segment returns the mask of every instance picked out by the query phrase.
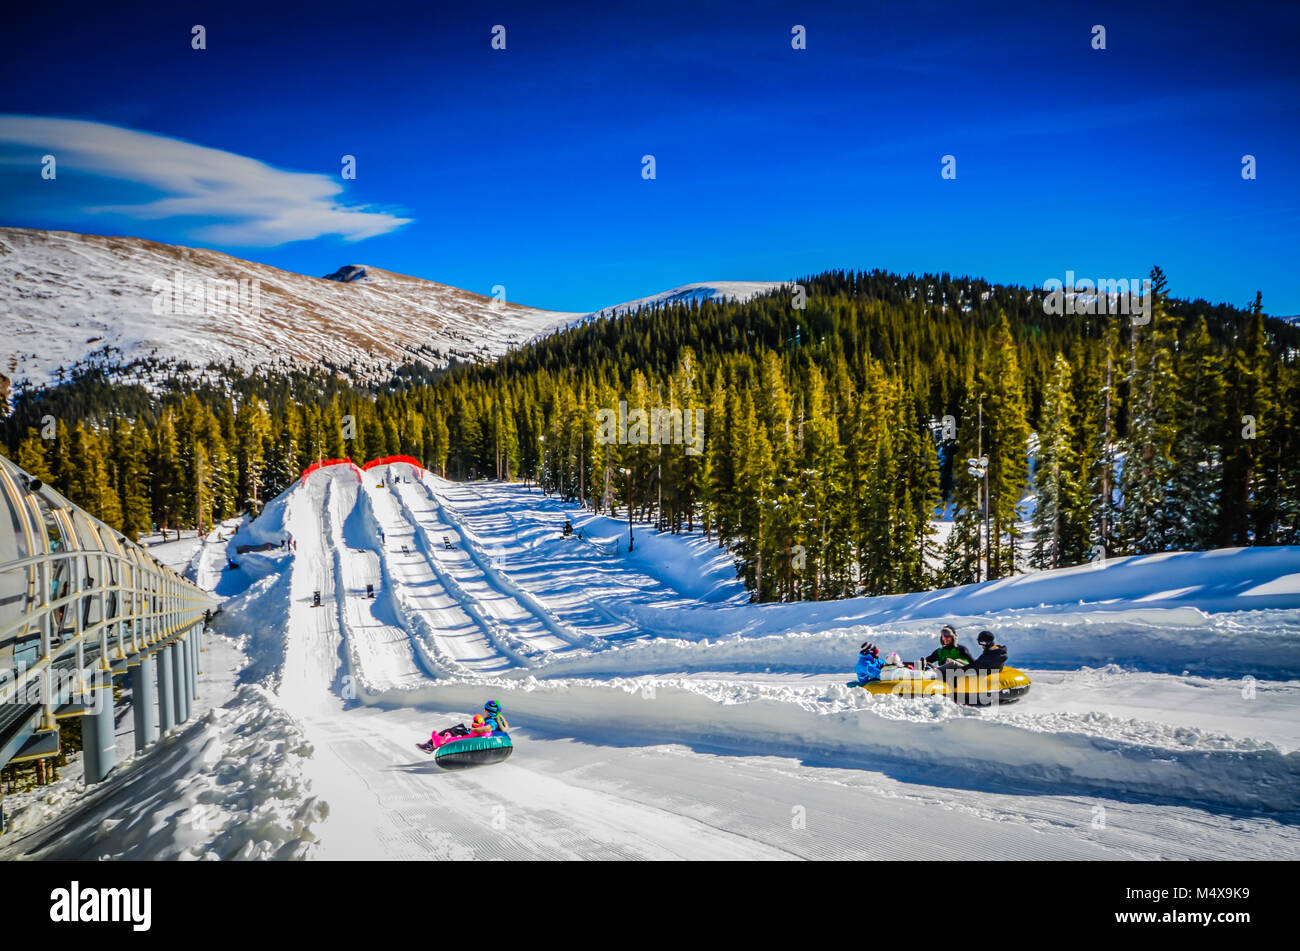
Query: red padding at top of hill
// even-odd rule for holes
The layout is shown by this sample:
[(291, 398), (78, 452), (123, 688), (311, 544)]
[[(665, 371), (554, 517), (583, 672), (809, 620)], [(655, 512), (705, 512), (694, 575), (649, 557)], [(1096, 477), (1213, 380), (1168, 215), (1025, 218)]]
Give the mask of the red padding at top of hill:
[(303, 470), (300, 479), (300, 484), (305, 484), (307, 477), (316, 471), (327, 466), (344, 465), (350, 466), (356, 472), (359, 482), (361, 478), (360, 471), (350, 458), (345, 458), (341, 459), (334, 459), (320, 460), (313, 463)]
[(412, 457), (405, 455), (392, 455), (373, 460), (365, 464), (362, 468), (368, 470), (374, 467), (382, 465), (387, 465), (395, 463), (405, 463), (415, 467), (418, 471), (423, 472), (423, 467), (419, 461)]

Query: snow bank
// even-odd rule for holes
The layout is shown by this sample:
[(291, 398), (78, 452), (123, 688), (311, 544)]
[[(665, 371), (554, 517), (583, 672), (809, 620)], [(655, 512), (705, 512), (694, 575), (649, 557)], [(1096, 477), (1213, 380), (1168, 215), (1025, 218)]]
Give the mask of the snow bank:
[[(1300, 678), (1300, 615), (1293, 611), (1236, 612), (1211, 615), (1186, 607), (1182, 609), (1097, 611), (1043, 616), (1030, 614), (977, 618), (956, 616), (944, 619), (956, 625), (960, 641), (975, 649), (975, 634), (986, 627), (1009, 649), (1011, 665), (1063, 669), (1114, 664), (1167, 673), (1193, 672), (1211, 676), (1238, 678), (1247, 675), (1270, 680)], [(773, 669), (792, 672), (849, 675), (861, 642), (870, 640), (910, 661), (927, 655), (937, 647), (938, 621), (912, 621), (848, 627), (829, 631), (803, 631), (747, 637), (736, 634), (697, 641), (659, 636), (602, 652), (579, 652), (550, 658), (525, 673), (539, 677), (617, 675), (706, 671), (752, 672)]]
[(240, 595), (226, 601), (212, 623), (213, 630), (220, 634), (248, 638), (245, 642), (249, 662), (239, 674), (241, 682), (261, 684), (272, 690), (276, 690), (282, 676), (285, 653), (285, 631), (290, 615), (290, 576), (288, 572), (264, 576), (254, 582)]
[[(625, 622), (653, 635), (697, 639), (731, 633), (754, 636), (804, 630), (827, 630), (921, 621), (977, 624), (993, 629), (991, 621), (1010, 622), (1021, 616), (1039, 621), (1055, 615), (1066, 621), (1116, 612), (1132, 617), (1137, 613), (1183, 625), (1190, 617), (1229, 612), (1294, 612), (1300, 608), (1300, 545), (1117, 557), (1100, 564), (1037, 572), (989, 582), (917, 593), (830, 601), (756, 605), (736, 604), (673, 606), (628, 603), (616, 609)], [(1286, 657), (1256, 657), (1256, 663), (1286, 662)]]
[(156, 860), (298, 859), (311, 857), (314, 841), (312, 826), (328, 815), (328, 808), (313, 796), (302, 774), (302, 761), (313, 754), (298, 726), (263, 688), (245, 684), (225, 707), (214, 709), (190, 725), (163, 738), (151, 752), (118, 769), (109, 782), (76, 800), (68, 788), (31, 803), (14, 817), (14, 836), (25, 836), (8, 848), (5, 858), (53, 860), (147, 859)]

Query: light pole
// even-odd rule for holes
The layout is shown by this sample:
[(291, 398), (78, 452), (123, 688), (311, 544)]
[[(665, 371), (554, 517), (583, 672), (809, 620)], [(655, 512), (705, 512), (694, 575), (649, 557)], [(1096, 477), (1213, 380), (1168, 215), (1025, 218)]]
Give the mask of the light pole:
[(542, 433), (538, 438), (542, 445), (541, 472), (539, 480), (539, 485), (544, 495), (547, 495), (546, 480), (546, 436)]
[[(977, 458), (968, 458), (968, 473), (977, 479), (984, 479), (983, 493), (985, 508), (985, 523), (987, 523), (987, 496), (988, 456), (981, 456)], [(983, 547), (981, 543), (977, 547), (977, 584), (981, 579), (981, 555), (979, 550)], [(985, 524), (985, 534), (987, 531), (987, 524)]]
[(634, 547), (632, 500), (630, 482), (631, 470), (628, 468), (620, 468), (620, 472), (626, 476), (627, 498), (629, 513), (629, 544), (628, 553), (632, 552)]

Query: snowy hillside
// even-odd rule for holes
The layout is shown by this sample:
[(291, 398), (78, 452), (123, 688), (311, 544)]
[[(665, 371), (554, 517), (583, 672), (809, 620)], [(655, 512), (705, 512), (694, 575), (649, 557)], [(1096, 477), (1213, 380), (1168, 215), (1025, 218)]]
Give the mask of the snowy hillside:
[[(487, 358), (579, 316), (504, 303), (454, 287), (365, 266), (360, 280), (342, 280), (343, 268), (329, 279), (295, 274), (207, 250), (183, 248), (140, 239), (0, 227), (0, 334), (6, 341), (0, 372), (16, 383), (26, 380), (37, 386), (56, 380), (58, 367), (68, 368), (96, 353), (116, 365), (152, 356), (164, 361), (186, 361), (195, 366), (232, 361), (243, 369), (278, 363), (318, 364), (325, 355), (336, 365), (378, 370), (413, 361), (437, 367), (452, 359)], [(173, 292), (179, 274), (185, 289), (181, 296)]]
[(694, 301), (717, 300), (727, 299), (744, 302), (762, 294), (789, 285), (784, 282), (750, 282), (723, 281), (689, 284), (647, 297), (625, 302), (614, 306), (605, 308), (588, 315), (586, 319), (618, 316), (644, 308), (651, 308)]
[(300, 275), (208, 250), (185, 248), (139, 239), (0, 227), (0, 335), (7, 341), (0, 371), (13, 384), (47, 385), (80, 362), (117, 366), (152, 357), (164, 362), (186, 362), (196, 367), (232, 362), (239, 368), (320, 364), (322, 357), (364, 379), (378, 377), (407, 362), (440, 368), (451, 360), (485, 360), (563, 326), (671, 302), (720, 298), (746, 299), (784, 285), (770, 282), (720, 282), (688, 285), (589, 314), (540, 310), (366, 265), (348, 264), (323, 277)]

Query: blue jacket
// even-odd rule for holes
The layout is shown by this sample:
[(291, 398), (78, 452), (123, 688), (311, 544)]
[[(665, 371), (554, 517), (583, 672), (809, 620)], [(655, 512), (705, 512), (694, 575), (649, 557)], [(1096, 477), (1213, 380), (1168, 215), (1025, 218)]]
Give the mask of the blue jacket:
[(859, 684), (879, 680), (881, 670), (885, 664), (879, 658), (860, 654), (856, 666), (856, 671)]
[(507, 732), (508, 724), (505, 720), (504, 716), (498, 713), (484, 712), (484, 721), (492, 729), (494, 734), (503, 734)]

